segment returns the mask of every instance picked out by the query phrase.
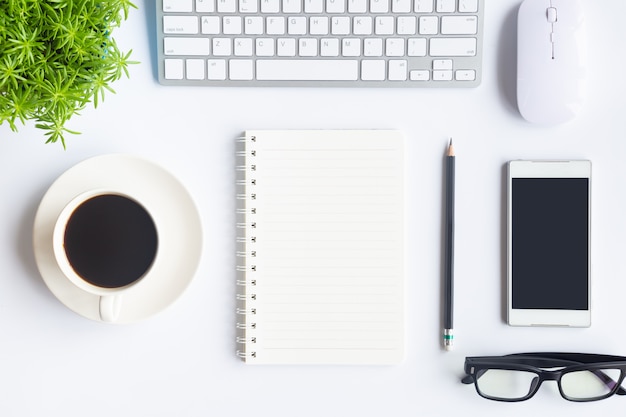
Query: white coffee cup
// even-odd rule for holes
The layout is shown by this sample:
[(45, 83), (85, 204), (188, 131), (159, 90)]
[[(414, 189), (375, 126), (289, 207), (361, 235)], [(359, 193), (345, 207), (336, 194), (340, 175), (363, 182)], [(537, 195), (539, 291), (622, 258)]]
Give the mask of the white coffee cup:
[(158, 234), (156, 226), (149, 211), (140, 202), (128, 195), (115, 191), (98, 189), (82, 193), (71, 200), (62, 210), (57, 218), (53, 231), (53, 250), (56, 261), (64, 276), (74, 285), (80, 289), (99, 297), (99, 313), (101, 321), (116, 322), (123, 308), (124, 294), (139, 284), (150, 270), (157, 256), (158, 242)]

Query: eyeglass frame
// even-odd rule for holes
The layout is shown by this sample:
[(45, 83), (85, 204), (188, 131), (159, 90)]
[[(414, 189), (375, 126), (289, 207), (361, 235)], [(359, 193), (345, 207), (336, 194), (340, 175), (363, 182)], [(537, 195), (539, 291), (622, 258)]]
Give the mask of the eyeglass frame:
[[(545, 353), (524, 353), (499, 356), (486, 356), (466, 357), (464, 367), (466, 375), (461, 382), (465, 384), (474, 384), (476, 391), (481, 397), (495, 401), (510, 402), (516, 402), (528, 400), (535, 395), (544, 381), (556, 381), (561, 396), (568, 401), (581, 402), (587, 402), (605, 399), (615, 394), (620, 395), (626, 395), (626, 389), (621, 386), (626, 376), (626, 357), (600, 354), (543, 352)], [(480, 391), (478, 384), (479, 371), (492, 369), (527, 371), (536, 374), (539, 379), (535, 386), (531, 386), (528, 394), (518, 398), (501, 398), (487, 396)], [(607, 394), (589, 398), (572, 398), (564, 394), (561, 384), (562, 375), (576, 371), (597, 371), (601, 374), (594, 372), (610, 390)], [(620, 369), (620, 376), (616, 382), (602, 371), (604, 369)], [(541, 368), (558, 368), (562, 369), (554, 370), (547, 370)]]

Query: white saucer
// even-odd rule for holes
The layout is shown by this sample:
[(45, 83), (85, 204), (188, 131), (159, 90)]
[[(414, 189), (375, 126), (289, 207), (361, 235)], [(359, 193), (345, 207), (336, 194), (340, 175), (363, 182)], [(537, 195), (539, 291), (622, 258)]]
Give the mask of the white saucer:
[(151, 162), (127, 155), (111, 154), (88, 159), (69, 169), (54, 182), (43, 197), (35, 217), (33, 239), (35, 259), (40, 272), (47, 286), (60, 301), (73, 311), (89, 319), (100, 321), (99, 306), (99, 296), (87, 292), (72, 284), (61, 271), (55, 259), (52, 246), (53, 227), (62, 209), (76, 196), (90, 190), (99, 189), (116, 190), (132, 197), (142, 204), (151, 214), (158, 230), (159, 242), (158, 251), (152, 267), (142, 280), (125, 292), (123, 306), (116, 323), (129, 323), (144, 319), (161, 311), (172, 303), (181, 295), (193, 278), (201, 256), (202, 232), (199, 214), (191, 197), (182, 184), (168, 172)]

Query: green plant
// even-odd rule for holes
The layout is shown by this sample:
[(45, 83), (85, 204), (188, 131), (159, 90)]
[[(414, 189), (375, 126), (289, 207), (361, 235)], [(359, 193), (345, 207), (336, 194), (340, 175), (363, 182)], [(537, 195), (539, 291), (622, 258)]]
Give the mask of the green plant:
[(34, 120), (36, 127), (45, 131), (46, 143), (61, 141), (65, 149), (65, 133), (78, 133), (65, 128), (66, 122), (92, 101), (96, 108), (104, 98), (105, 91), (116, 92), (109, 86), (123, 75), (129, 76), (127, 66), (132, 63), (129, 58), (132, 51), (125, 53), (120, 51), (111, 35), (112, 31), (127, 19), (130, 7), (137, 8), (128, 0), (0, 0), (0, 125), (6, 121), (13, 131), (17, 131), (17, 120), (24, 125), (27, 120)]

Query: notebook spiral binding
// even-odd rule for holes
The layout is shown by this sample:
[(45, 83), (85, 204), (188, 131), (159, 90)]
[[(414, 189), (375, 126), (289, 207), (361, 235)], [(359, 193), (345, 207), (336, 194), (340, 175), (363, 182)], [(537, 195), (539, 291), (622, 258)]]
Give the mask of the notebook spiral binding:
[(236, 255), (237, 259), (236, 272), (237, 278), (236, 283), (238, 290), (236, 296), (237, 305), (236, 309), (237, 319), (236, 327), (237, 331), (236, 343), (237, 347), (236, 355), (245, 361), (256, 357), (256, 352), (253, 346), (256, 342), (256, 335), (257, 325), (255, 320), (257, 295), (254, 293), (256, 266), (252, 260), (256, 255), (255, 245), (256, 239), (253, 232), (256, 227), (256, 208), (252, 206), (256, 196), (253, 188), (256, 184), (256, 180), (251, 175), (255, 169), (254, 163), (249, 159), (255, 157), (256, 153), (255, 149), (248, 149), (248, 145), (254, 143), (255, 139), (241, 137), (236, 140), (236, 219), (237, 236), (236, 241)]

